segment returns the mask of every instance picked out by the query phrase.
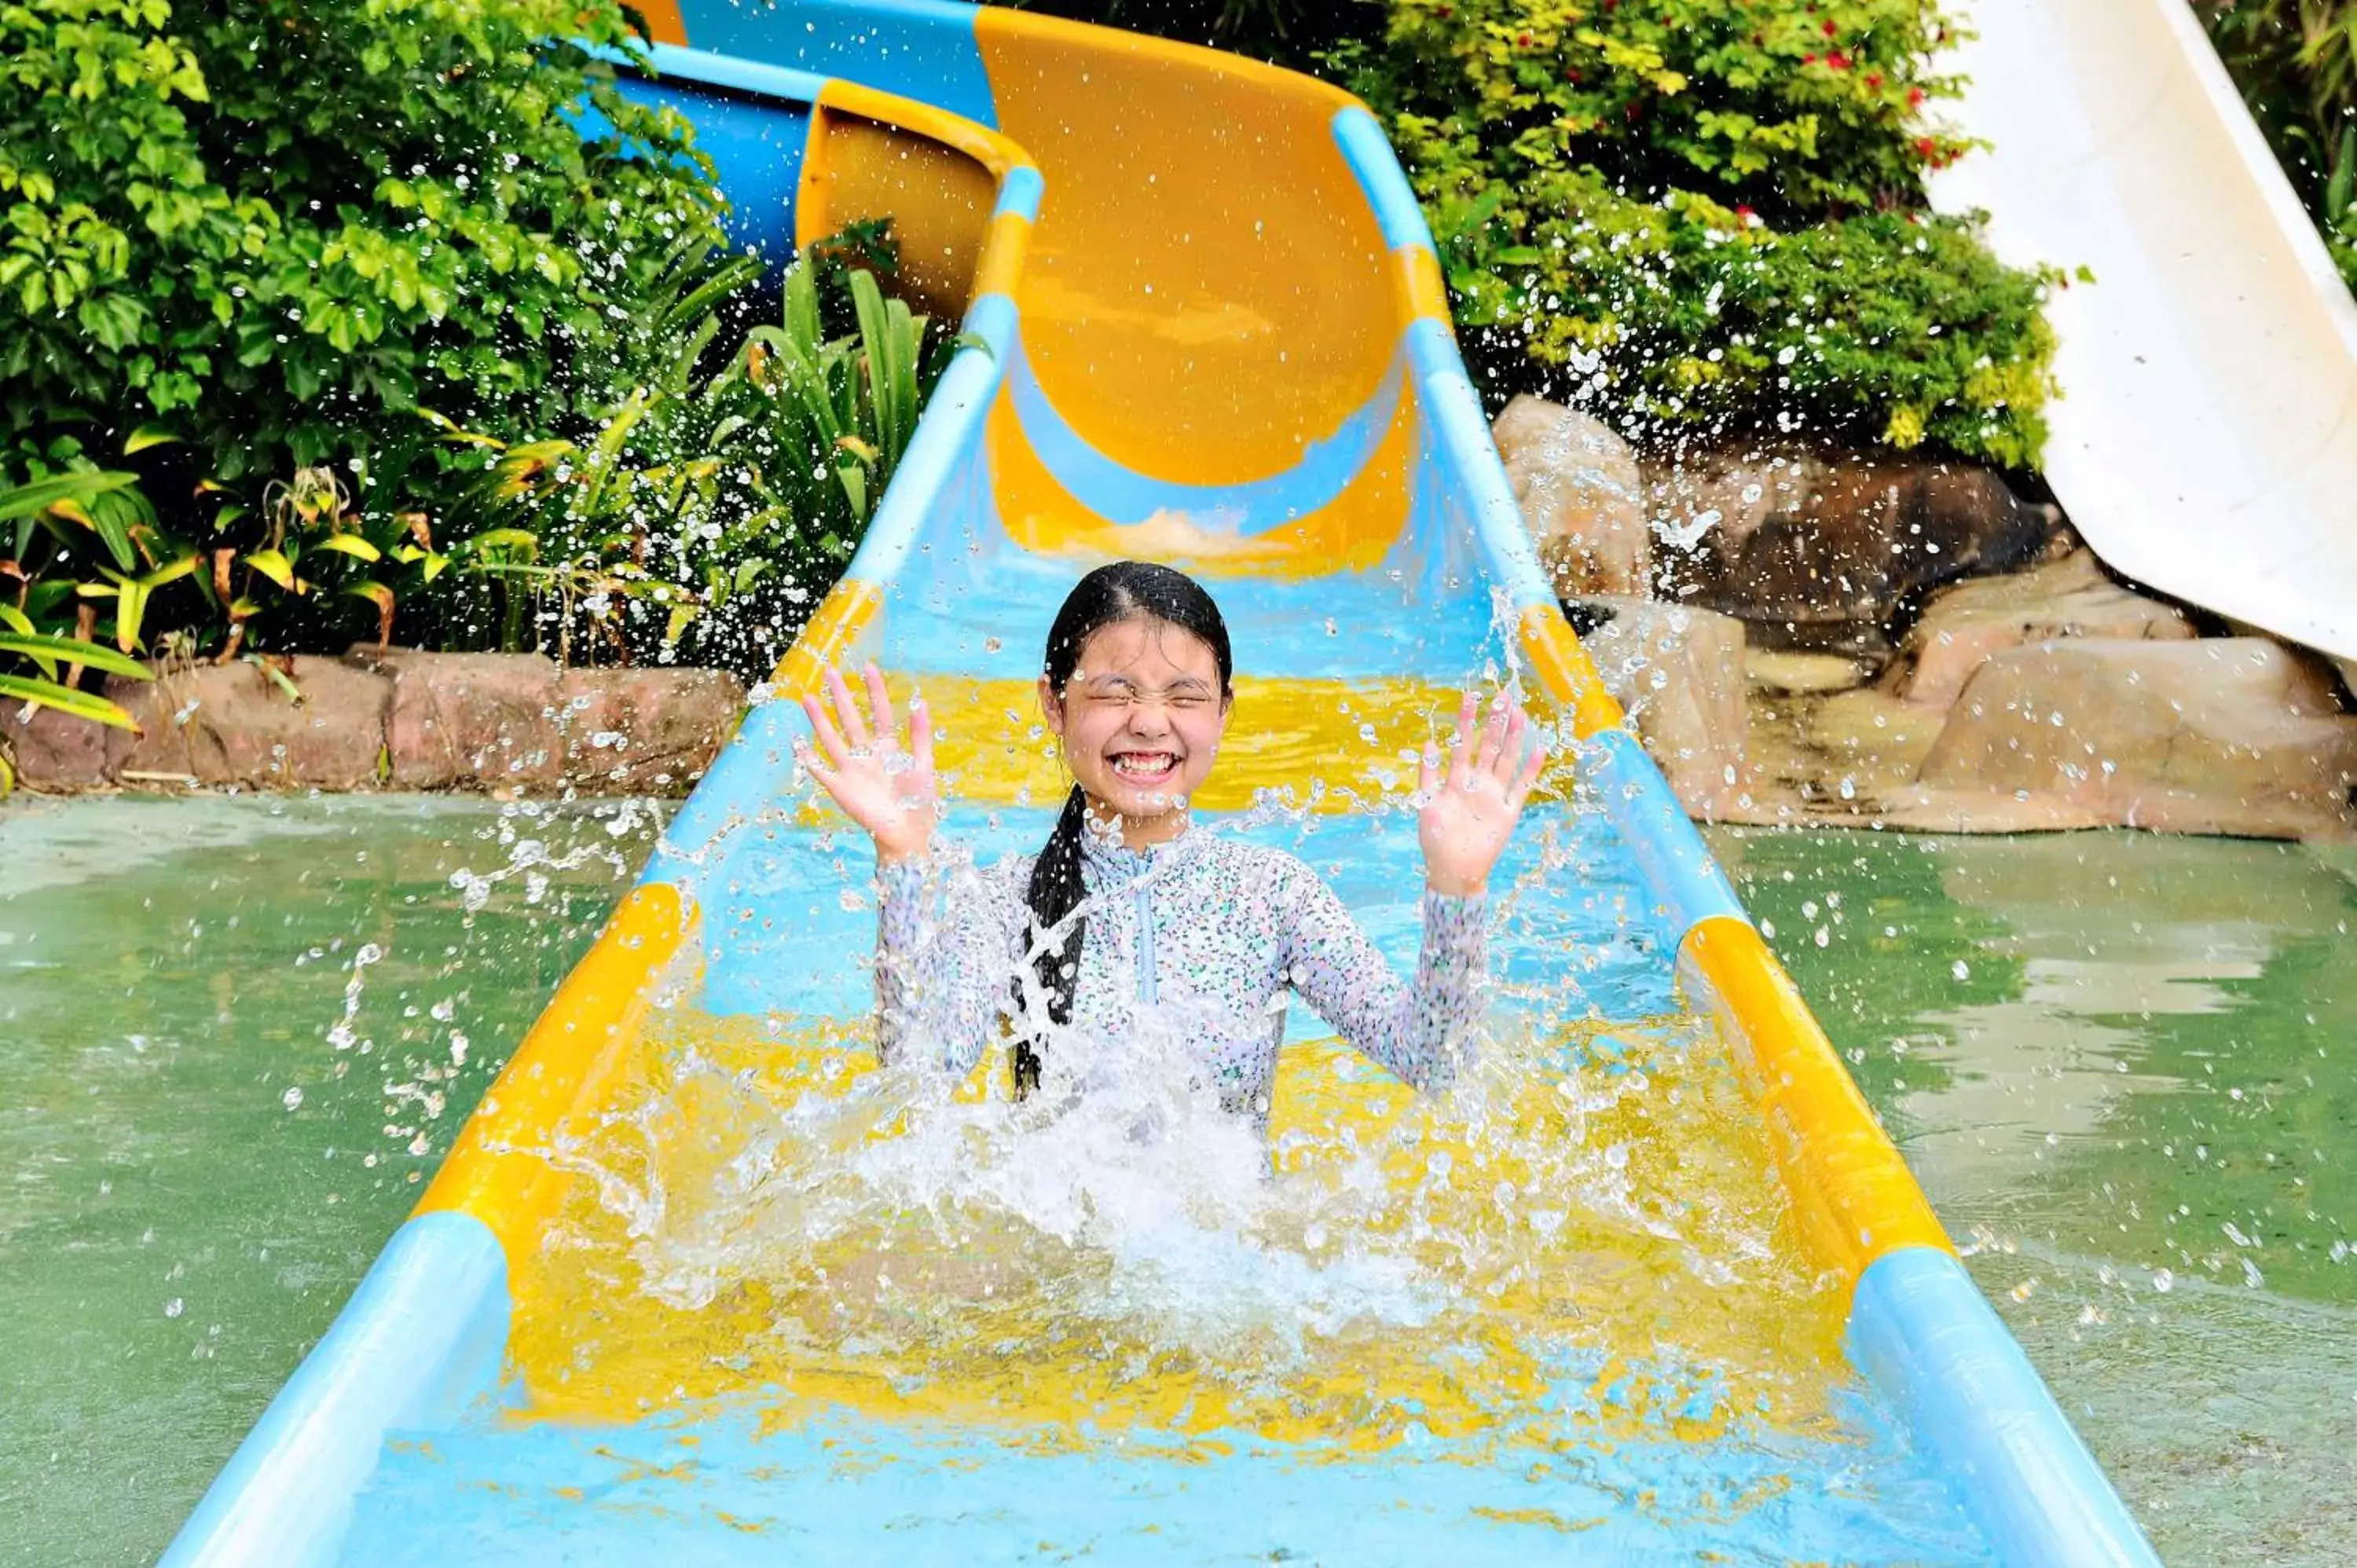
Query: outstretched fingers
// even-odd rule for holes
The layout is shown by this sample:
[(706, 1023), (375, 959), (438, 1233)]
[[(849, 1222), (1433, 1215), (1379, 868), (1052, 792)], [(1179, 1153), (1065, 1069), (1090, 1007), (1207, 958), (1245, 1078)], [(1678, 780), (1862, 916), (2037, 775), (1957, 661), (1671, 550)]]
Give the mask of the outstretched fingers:
[(1493, 717), (1492, 727), (1499, 732), (1499, 742), (1489, 768), (1490, 775), (1503, 790), (1511, 788), (1523, 765), (1529, 728), (1528, 717), (1520, 704), (1508, 697), (1498, 719)]
[(1474, 766), (1479, 698), (1476, 693), (1469, 690), (1463, 693), (1457, 725), (1456, 739), (1447, 782), (1450, 788), (1462, 788), (1470, 777)]
[(1507, 789), (1507, 800), (1512, 810), (1518, 813), (1523, 809), (1543, 771), (1546, 757), (1545, 747), (1537, 736), (1532, 734), (1529, 737), (1528, 752), (1512, 776)]
[(847, 759), (849, 751), (844, 736), (838, 730), (823, 706), (814, 695), (804, 694), (800, 699), (802, 709), (821, 748), (824, 754), (829, 770), (841, 768)]
[(843, 736), (853, 751), (865, 751), (873, 746), (873, 738), (865, 717), (841, 671), (830, 665), (825, 671), (825, 682)]
[(930, 773), (933, 765), (932, 744), (932, 725), (930, 706), (919, 692), (911, 696), (909, 714), (909, 747), (912, 768), (922, 773)]
[(887, 749), (893, 746), (899, 733), (897, 716), (881, 670), (871, 660), (865, 666), (864, 679), (868, 699), (869, 710), (873, 716), (875, 736)]

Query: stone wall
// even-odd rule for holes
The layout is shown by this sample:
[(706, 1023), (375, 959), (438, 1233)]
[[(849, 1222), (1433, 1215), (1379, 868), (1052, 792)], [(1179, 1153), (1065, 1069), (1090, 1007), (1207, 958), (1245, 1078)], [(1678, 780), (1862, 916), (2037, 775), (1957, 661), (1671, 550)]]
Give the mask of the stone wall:
[(683, 795), (709, 765), (747, 704), (744, 684), (726, 671), (692, 668), (562, 670), (541, 655), (443, 654), (359, 649), (341, 658), (302, 656), (160, 668), (152, 682), (109, 677), (104, 694), (126, 707), (140, 726), (136, 735), (9, 703), (0, 721), (24, 787), (35, 790), (223, 787), (269, 790), (476, 790), (500, 794)]

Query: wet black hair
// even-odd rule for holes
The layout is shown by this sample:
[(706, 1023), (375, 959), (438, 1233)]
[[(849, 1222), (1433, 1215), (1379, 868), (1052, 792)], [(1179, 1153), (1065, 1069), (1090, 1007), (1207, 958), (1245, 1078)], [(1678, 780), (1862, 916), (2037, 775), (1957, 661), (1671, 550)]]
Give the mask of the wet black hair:
[[(1207, 643), (1214, 655), (1222, 699), (1232, 696), (1232, 660), (1229, 633), (1215, 602), (1197, 582), (1173, 568), (1150, 563), (1125, 561), (1100, 566), (1084, 575), (1068, 596), (1050, 627), (1043, 659), (1043, 675), (1060, 700), (1077, 668), (1082, 649), (1091, 636), (1108, 625), (1146, 618), (1175, 627)], [(1032, 963), (1052, 1024), (1070, 1023), (1085, 933), (1085, 918), (1074, 914), (1083, 900), (1082, 835), (1087, 831), (1085, 792), (1075, 783), (1033, 868), (1026, 896), (1032, 920), (1031, 940), (1039, 949)], [(1041, 1040), (1038, 1032), (1025, 1033), (1018, 1021), (1012, 1054), (1016, 1093), (1026, 1094), (1039, 1082)], [(1069, 919), (1070, 924), (1060, 940), (1049, 946), (1041, 938)], [(1022, 1019), (1023, 983), (1018, 974), (1015, 989), (1016, 1018)]]

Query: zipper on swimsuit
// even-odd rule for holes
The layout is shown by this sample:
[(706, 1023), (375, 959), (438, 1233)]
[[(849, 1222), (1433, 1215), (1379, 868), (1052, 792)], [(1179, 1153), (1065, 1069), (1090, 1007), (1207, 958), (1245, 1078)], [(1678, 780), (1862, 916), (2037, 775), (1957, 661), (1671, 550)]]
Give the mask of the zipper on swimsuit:
[(1133, 894), (1138, 930), (1138, 999), (1146, 1004), (1156, 1003), (1157, 991), (1148, 879), (1142, 876), (1133, 883)]

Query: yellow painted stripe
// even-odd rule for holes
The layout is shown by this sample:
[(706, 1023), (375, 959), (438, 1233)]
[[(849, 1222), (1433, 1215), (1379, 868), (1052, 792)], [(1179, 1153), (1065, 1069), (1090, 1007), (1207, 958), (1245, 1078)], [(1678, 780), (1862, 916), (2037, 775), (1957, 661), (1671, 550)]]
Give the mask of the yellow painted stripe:
[(498, 1234), (512, 1266), (532, 1249), (571, 1178), (550, 1162), (545, 1153), (570, 1121), (604, 1101), (611, 1083), (631, 1056), (658, 973), (679, 954), (693, 925), (694, 908), (675, 887), (656, 883), (640, 887), (625, 899), (590, 950), (574, 969), (467, 1123), (415, 1212), (456, 1211), (475, 1216)]
[(1682, 945), (1682, 958), (1704, 981), (1727, 1037), (1750, 1078), (1787, 1189), (1792, 1196), (1804, 1243), (1820, 1265), (1839, 1271), (1852, 1283), (1874, 1259), (1908, 1245), (1953, 1249), (1911, 1173), (1881, 1129), (1791, 979), (1753, 927), (1727, 916), (1697, 922)]
[(1421, 243), (1398, 247), (1393, 252), (1401, 294), (1401, 310), (1405, 319), (1435, 318), (1452, 328), (1445, 278), (1434, 252)]
[(1591, 659), (1555, 605), (1525, 606), (1521, 616), (1520, 635), (1522, 645), (1545, 690), (1572, 714), (1574, 735), (1583, 737), (1623, 724), (1623, 710), (1607, 690)]
[(822, 105), (899, 126), (964, 154), (1001, 178), (1014, 167), (1032, 162), (1023, 147), (1007, 136), (940, 107), (838, 79), (826, 81), (816, 101)]
[(1001, 212), (993, 217), (984, 238), (981, 256), (973, 278), (971, 295), (976, 299), (995, 293), (1013, 298), (1023, 273), (1033, 224), (1018, 212)]
[(883, 590), (876, 582), (846, 576), (836, 583), (781, 660), (771, 681), (786, 697), (796, 697), (819, 692), (826, 667), (842, 663), (881, 606)]

